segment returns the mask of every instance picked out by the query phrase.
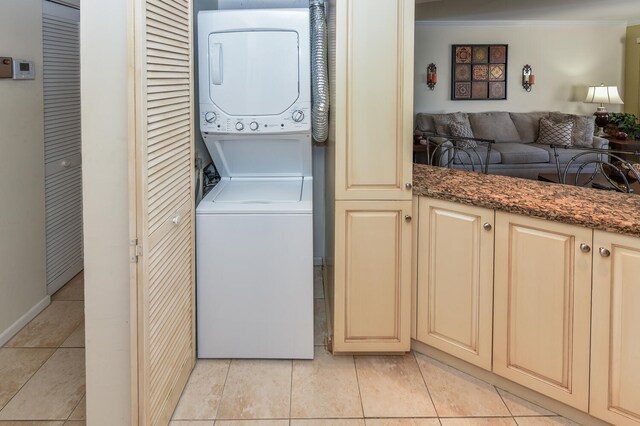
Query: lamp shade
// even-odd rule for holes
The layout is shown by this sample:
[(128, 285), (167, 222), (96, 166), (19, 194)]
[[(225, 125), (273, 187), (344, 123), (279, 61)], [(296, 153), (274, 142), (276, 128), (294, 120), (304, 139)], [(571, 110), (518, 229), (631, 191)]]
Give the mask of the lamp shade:
[(586, 103), (615, 104), (624, 104), (619, 94), (617, 86), (606, 86), (602, 85), (600, 86), (590, 86), (588, 89), (588, 93), (585, 100)]

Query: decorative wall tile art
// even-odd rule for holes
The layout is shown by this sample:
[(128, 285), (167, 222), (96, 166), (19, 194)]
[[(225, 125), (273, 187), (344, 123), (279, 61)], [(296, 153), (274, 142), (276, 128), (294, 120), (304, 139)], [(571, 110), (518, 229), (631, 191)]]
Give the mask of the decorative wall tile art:
[(502, 100), (507, 99), (506, 85), (507, 79), (507, 63), (508, 45), (503, 44), (497, 45), (482, 45), (469, 44), (465, 45), (452, 45), (452, 79), (451, 100)]

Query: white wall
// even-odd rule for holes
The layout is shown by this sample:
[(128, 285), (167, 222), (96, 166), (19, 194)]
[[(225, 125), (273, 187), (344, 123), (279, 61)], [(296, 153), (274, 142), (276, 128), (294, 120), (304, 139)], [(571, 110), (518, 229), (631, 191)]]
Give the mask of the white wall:
[(29, 313), (33, 316), (49, 302), (46, 292), (46, 263), (44, 196), (44, 141), (42, 71), (42, 0), (1, 0), (0, 5), (0, 55), (34, 61), (36, 72), (36, 80), (20, 81), (0, 78), (0, 187), (0, 197), (2, 208), (0, 219), (0, 346), (27, 322), (29, 317), (20, 318)]
[(128, 23), (128, 10), (133, 3), (129, 0), (83, 2), (81, 13), (81, 65), (82, 127), (85, 291), (87, 415), (91, 425), (126, 425), (131, 423), (131, 368), (130, 283), (129, 244), (128, 127), (129, 89), (128, 85), (129, 39), (132, 35)]
[[(626, 28), (626, 23), (568, 22), (417, 22), (415, 37), (415, 67), (414, 112), (493, 111), (518, 111), (554, 110), (587, 114), (593, 114), (597, 105), (583, 103), (587, 86), (601, 84), (622, 86), (624, 69), (624, 40)], [(508, 72), (507, 101), (450, 101), (451, 69), (451, 44), (475, 44), (508, 44)], [(522, 88), (521, 81), (522, 66), (530, 64), (536, 77), (536, 83), (529, 94)], [(425, 83), (426, 66), (432, 62), (436, 64), (438, 71), (438, 83), (434, 91), (429, 90)], [(618, 106), (608, 105), (608, 111), (620, 111)]]

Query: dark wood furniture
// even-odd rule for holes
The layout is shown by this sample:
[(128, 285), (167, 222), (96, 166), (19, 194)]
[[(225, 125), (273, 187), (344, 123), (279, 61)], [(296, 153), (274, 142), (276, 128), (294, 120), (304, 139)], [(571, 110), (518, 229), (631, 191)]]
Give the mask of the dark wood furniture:
[[(613, 150), (626, 151), (635, 152), (640, 153), (640, 140), (630, 139), (622, 140), (618, 139), (613, 136), (609, 136), (605, 138), (609, 140), (609, 148)], [(623, 154), (619, 156), (628, 161), (633, 161), (635, 162), (632, 156), (627, 154)]]

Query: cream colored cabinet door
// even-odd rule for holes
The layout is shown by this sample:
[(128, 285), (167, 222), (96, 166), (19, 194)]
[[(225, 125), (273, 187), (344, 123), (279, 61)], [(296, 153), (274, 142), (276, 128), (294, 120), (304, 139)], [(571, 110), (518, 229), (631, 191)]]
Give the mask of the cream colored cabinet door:
[(336, 200), (411, 200), (412, 166), (414, 19), (415, 0), (343, 0), (336, 3), (336, 65), (335, 87), (336, 99), (333, 111), (336, 121)]
[(594, 238), (592, 332), (590, 414), (614, 425), (640, 425), (640, 238), (595, 231)]
[(495, 237), (494, 326), (494, 352), (493, 369), (495, 373), (566, 404), (584, 411), (588, 411), (589, 387), (590, 314), (591, 297), (592, 231), (585, 228), (505, 213), (497, 212)]
[(410, 350), (411, 246), (411, 201), (372, 202), (368, 201), (338, 201), (336, 205), (336, 242), (333, 351), (337, 353), (342, 352), (404, 352)]
[(493, 232), (494, 210), (420, 197), (419, 202), (418, 273), (417, 340), (485, 369), (491, 370), (492, 352), (493, 259)]

